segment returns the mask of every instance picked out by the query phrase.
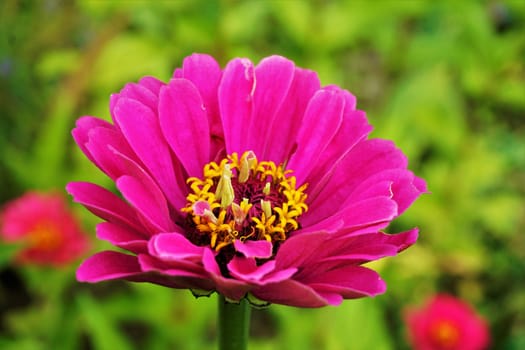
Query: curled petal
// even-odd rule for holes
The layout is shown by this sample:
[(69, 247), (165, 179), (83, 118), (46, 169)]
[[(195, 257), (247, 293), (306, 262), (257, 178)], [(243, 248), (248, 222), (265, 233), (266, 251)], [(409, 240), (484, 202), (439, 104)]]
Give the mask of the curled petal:
[(82, 282), (97, 282), (105, 280), (109, 280), (126, 278), (138, 275), (142, 272), (136, 256), (121, 253), (112, 251), (102, 251), (90, 257), (81, 264), (76, 273), (77, 279)]
[(250, 258), (270, 258), (272, 254), (273, 247), (272, 243), (265, 240), (261, 240), (257, 241), (249, 240), (242, 242), (241, 240), (237, 240), (233, 243), (237, 252), (242, 253), (245, 257)]
[(149, 243), (149, 250), (152, 255), (164, 261), (196, 260), (200, 260), (203, 254), (204, 248), (196, 246), (187, 239), (181, 234), (177, 232), (173, 232), (171, 233), (162, 233), (152, 237)]

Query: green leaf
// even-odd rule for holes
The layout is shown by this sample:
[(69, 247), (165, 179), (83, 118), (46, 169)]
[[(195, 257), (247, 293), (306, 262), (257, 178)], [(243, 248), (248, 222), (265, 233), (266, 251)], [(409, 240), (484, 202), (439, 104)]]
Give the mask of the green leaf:
[(14, 257), (17, 253), (23, 246), (24, 245), (9, 243), (0, 243), (0, 267), (2, 267), (6, 265), (13, 260)]
[(88, 294), (80, 294), (77, 299), (79, 310), (85, 323), (86, 330), (91, 339), (96, 350), (112, 350), (116, 349), (123, 350), (132, 349), (131, 345), (122, 333), (118, 330), (117, 325), (112, 315), (106, 313), (104, 308), (99, 304)]

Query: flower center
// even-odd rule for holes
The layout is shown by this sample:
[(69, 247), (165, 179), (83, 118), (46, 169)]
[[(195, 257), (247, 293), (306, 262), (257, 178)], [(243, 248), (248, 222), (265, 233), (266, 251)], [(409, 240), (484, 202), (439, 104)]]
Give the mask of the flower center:
[(307, 196), (305, 192), (306, 184), (296, 188), (296, 178), (290, 175), (291, 170), (284, 170), (282, 164), (278, 166), (272, 161), (258, 161), (253, 151), (247, 151), (239, 158), (237, 152), (230, 155), (219, 163), (211, 162), (204, 166), (203, 179), (192, 177), (187, 180), (191, 190), (187, 197), (187, 205), (181, 210), (187, 214), (187, 226), (190, 240), (197, 245), (208, 245), (217, 251), (229, 246), (236, 240), (266, 240), (273, 243), (284, 241), (291, 231), (297, 230), (301, 224), (297, 220), (308, 208), (305, 202)]
[(51, 251), (55, 249), (60, 245), (61, 239), (58, 233), (56, 228), (51, 224), (44, 223), (42, 224), (38, 224), (28, 235), (28, 243), (31, 248), (36, 250), (43, 251)]
[(460, 335), (459, 331), (456, 325), (446, 320), (441, 320), (433, 323), (430, 330), (431, 334), (431, 337), (435, 344), (441, 349), (449, 349), (454, 348), (457, 346)]

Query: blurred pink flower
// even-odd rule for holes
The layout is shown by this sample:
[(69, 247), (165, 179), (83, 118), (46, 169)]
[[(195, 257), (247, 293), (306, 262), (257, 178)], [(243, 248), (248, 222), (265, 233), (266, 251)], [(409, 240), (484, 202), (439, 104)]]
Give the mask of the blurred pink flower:
[(256, 67), (248, 59), (234, 59), (222, 70), (211, 56), (196, 54), (188, 57), (167, 84), (149, 76), (127, 85), (117, 94), (111, 95), (110, 108), (113, 124), (88, 116), (79, 119), (72, 135), (86, 156), (113, 180), (124, 199), (97, 185), (84, 182), (69, 183), (67, 189), (77, 201), (104, 220), (97, 228), (98, 237), (130, 252), (103, 251), (86, 260), (76, 273), (80, 281), (94, 282), (113, 279), (151, 282), (175, 288), (190, 288), (196, 293), (219, 292), (233, 302), (243, 298), (302, 307), (315, 307), (338, 304), (344, 299), (376, 295), (385, 291), (385, 284), (376, 272), (361, 264), (395, 254), (417, 241), (417, 229), (393, 235), (380, 232), (426, 190), (425, 182), (407, 170), (407, 158), (389, 141), (366, 138), (371, 129), (364, 112), (357, 110), (355, 96), (336, 86), (321, 87), (316, 73), (296, 67), (292, 61), (276, 56), (265, 58)]
[(76, 219), (68, 208), (63, 196), (57, 193), (46, 193), (28, 192), (22, 196), (7, 203), (0, 214), (0, 221), (1, 225), (0, 236), (5, 243), (19, 243), (23, 245), (16, 258), (16, 262), (23, 264), (28, 264), (58, 266), (67, 265), (87, 253), (89, 242), (86, 235), (81, 229)]
[(408, 328), (409, 340), (415, 350), (480, 350), (488, 348), (490, 337), (487, 325), (484, 319), (477, 315), (473, 309), (466, 303), (454, 297), (448, 295), (440, 294), (431, 299), (422, 309), (409, 309), (405, 316)]

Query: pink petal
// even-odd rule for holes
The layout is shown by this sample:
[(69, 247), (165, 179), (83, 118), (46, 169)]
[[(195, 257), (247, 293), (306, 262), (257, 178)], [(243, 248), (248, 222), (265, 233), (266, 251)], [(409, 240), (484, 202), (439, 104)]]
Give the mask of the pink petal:
[(228, 269), (232, 276), (238, 279), (248, 282), (253, 283), (257, 283), (261, 281), (266, 275), (274, 270), (275, 266), (275, 261), (271, 260), (259, 266), (257, 264), (255, 259), (253, 258), (240, 257), (236, 256), (228, 263)]
[(287, 95), (294, 77), (295, 67), (293, 62), (280, 56), (271, 56), (264, 59), (256, 66), (255, 71), (256, 87), (253, 98), (254, 107), (253, 114), (249, 127), (245, 132), (249, 134), (247, 149), (254, 151), (256, 155), (262, 159), (266, 159), (266, 155), (264, 152), (265, 144), (271, 130), (268, 126), (272, 125), (284, 100)]
[(308, 212), (303, 216), (302, 220), (304, 220), (315, 212), (315, 215), (321, 217), (331, 212), (338, 211), (341, 205), (345, 204), (348, 198), (357, 187), (362, 183), (368, 180), (368, 178), (388, 169), (404, 169), (407, 165), (407, 160), (400, 150), (396, 148), (392, 142), (383, 140), (374, 139), (364, 141), (359, 143), (338, 163), (337, 168), (333, 171), (332, 176), (315, 198), (308, 199), (309, 206), (316, 209)]
[(374, 244), (373, 246), (367, 247), (357, 247), (349, 250), (347, 255), (338, 255), (328, 256), (324, 259), (320, 259), (318, 263), (322, 268), (327, 270), (334, 266), (338, 266), (343, 264), (348, 265), (358, 265), (390, 256), (394, 256), (397, 254), (397, 250), (395, 246), (383, 244), (382, 245)]
[(115, 150), (127, 156), (129, 158), (136, 158), (136, 157), (123, 137), (121, 133), (114, 129), (104, 128), (95, 128), (90, 130), (89, 135), (89, 141), (86, 143), (86, 147), (96, 161), (96, 164), (113, 180), (121, 176), (127, 172), (127, 168), (125, 164), (122, 163), (122, 160), (115, 156)]
[(203, 165), (209, 162), (210, 154), (210, 141), (209, 128), (207, 116), (202, 99), (197, 89), (189, 80), (181, 79), (172, 79), (168, 85), (162, 89), (160, 94), (159, 113), (160, 123), (162, 131), (168, 143), (181, 162), (189, 176), (202, 177)]
[[(204, 280), (209, 280), (206, 272), (200, 264), (187, 260), (170, 261), (170, 262), (160, 260), (155, 257), (145, 254), (140, 254), (138, 258), (142, 271), (155, 272), (174, 277), (189, 277)], [(212, 283), (207, 283), (208, 286), (212, 286)]]
[(242, 253), (245, 257), (250, 258), (270, 258), (272, 255), (273, 246), (272, 243), (265, 240), (254, 241), (252, 240), (247, 240), (243, 242), (239, 240), (235, 240), (234, 245), (237, 252)]
[(139, 84), (133, 83), (128, 83), (120, 92), (120, 97), (123, 98), (133, 99), (148, 107), (155, 112), (157, 111), (158, 103), (159, 99), (157, 94), (154, 94), (151, 90), (146, 87)]
[(342, 298), (337, 298), (330, 300), (328, 300), (310, 287), (300, 282), (290, 279), (278, 283), (268, 284), (256, 289), (251, 292), (257, 298), (273, 303), (299, 307), (320, 307), (332, 304), (332, 305), (336, 305), (340, 302)]
[(113, 193), (97, 185), (86, 182), (70, 182), (66, 187), (67, 192), (73, 196), (75, 202), (82, 204), (90, 211), (99, 217), (107, 221), (128, 226), (140, 232), (144, 229), (137, 219), (135, 211), (126, 203)]
[(84, 282), (89, 282), (93, 283), (105, 280), (120, 279), (136, 275), (142, 273), (136, 256), (129, 255), (112, 251), (102, 251), (90, 257), (81, 264), (76, 273), (77, 280)]
[(276, 264), (275, 260), (268, 261), (261, 265), (257, 265), (256, 259), (236, 256), (228, 264), (228, 269), (232, 276), (240, 280), (259, 285), (263, 285), (271, 283), (276, 283), (290, 278), (297, 272), (297, 268), (291, 268), (280, 270), (275, 269)]
[(391, 182), (391, 189), (392, 197), (398, 204), (398, 216), (403, 212), (423, 193), (427, 192), (426, 183), (422, 180), (415, 177), (411, 171), (404, 169), (388, 169), (371, 176), (356, 187), (350, 195), (348, 200), (353, 200), (357, 198), (364, 198), (370, 192), (370, 188), (378, 186), (386, 181)]
[(355, 97), (345, 90), (341, 90), (345, 100), (345, 106), (343, 114), (343, 119), (340, 127), (329, 145), (325, 150), (322, 158), (317, 165), (315, 163), (314, 169), (306, 181), (310, 185), (309, 195), (311, 202), (315, 199), (319, 193), (323, 191), (324, 187), (333, 175), (339, 164), (348, 152), (357, 144), (366, 138), (372, 129), (372, 127), (368, 122), (364, 112), (355, 110)]
[(280, 246), (275, 258), (276, 264), (276, 269), (285, 269), (291, 267), (298, 267), (307, 265), (308, 260), (316, 256), (325, 240), (330, 239), (330, 237), (325, 231), (298, 235), (289, 238)]
[(183, 66), (180, 77), (191, 81), (197, 88), (203, 100), (208, 117), (211, 135), (222, 138), (223, 134), (222, 126), (219, 112), (217, 91), (222, 74), (221, 68), (214, 58), (208, 55), (202, 54), (192, 54), (184, 59)]
[(149, 245), (150, 254), (164, 261), (175, 261), (188, 259), (193, 260), (201, 260), (204, 248), (202, 247), (196, 246), (180, 233), (176, 232), (170, 233), (160, 233), (151, 238)]
[(253, 96), (255, 88), (255, 75), (253, 65), (248, 59), (243, 59), (237, 58), (229, 62), (224, 70), (218, 91), (220, 113), (224, 130), (226, 150), (229, 155), (235, 152), (241, 154), (247, 150), (248, 129), (250, 125), (252, 117), (253, 101)]
[(158, 96), (160, 91), (161, 87), (165, 85), (165, 83), (161, 81), (154, 77), (149, 76), (145, 76), (139, 80), (139, 84), (144, 87), (150, 90), (153, 94)]
[(141, 178), (137, 178), (125, 175), (117, 179), (116, 186), (123, 195), (137, 210), (145, 219), (144, 224), (148, 226), (153, 232), (168, 232), (175, 228), (174, 224), (171, 220), (168, 206), (163, 194), (152, 180), (145, 176)]
[[(150, 91), (153, 95), (158, 96), (160, 91), (160, 88), (166, 84), (154, 77), (146, 76), (141, 78), (138, 84), (134, 84), (146, 89)], [(118, 101), (123, 97), (127, 97), (129, 91), (121, 91), (121, 93), (115, 93), (110, 96), (110, 112), (113, 120), (117, 129), (121, 129), (120, 128), (116, 119), (114, 111)], [(155, 112), (157, 109), (156, 103), (154, 101), (148, 102), (143, 99), (139, 97), (138, 98), (139, 94), (134, 94), (130, 97), (140, 102), (145, 105), (149, 106)], [(148, 94), (147, 92), (143, 92), (143, 94)], [(151, 99), (151, 94), (149, 98)]]
[[(306, 226), (310, 225), (318, 229), (322, 229), (324, 220), (340, 219), (345, 223), (341, 229), (352, 227), (355, 228), (381, 223), (385, 223), (385, 225), (397, 216), (398, 212), (396, 202), (389, 197), (379, 196), (364, 200), (347, 204), (344, 208), (321, 208), (325, 210), (322, 211), (317, 208), (315, 214), (305, 215), (301, 222)], [(325, 215), (332, 215), (332, 216), (326, 218)], [(339, 209), (338, 212), (334, 210)]]
[(216, 285), (216, 290), (227, 298), (231, 300), (239, 301), (249, 292), (252, 287), (247, 283), (243, 281), (239, 281), (231, 278), (227, 278), (223, 277), (219, 267), (215, 259), (215, 256), (209, 248), (205, 248), (202, 262), (205, 269), (209, 274), (210, 277)]
[(86, 146), (89, 140), (89, 136), (88, 135), (91, 130), (97, 128), (104, 128), (109, 130), (113, 130), (114, 126), (104, 120), (97, 118), (89, 116), (84, 116), (79, 118), (76, 122), (76, 127), (72, 131), (72, 135), (75, 141), (84, 154), (88, 157), (88, 159), (96, 165), (100, 167), (98, 162), (96, 160), (92, 155), (90, 151)]
[(356, 202), (364, 200), (375, 197), (384, 197), (393, 198), (394, 194), (392, 188), (394, 184), (392, 179), (379, 179), (376, 181), (367, 181), (360, 185), (352, 193), (345, 201), (345, 203)]
[(326, 148), (336, 133), (342, 121), (342, 116), (344, 105), (344, 97), (342, 93), (336, 91), (324, 89), (326, 90), (319, 90), (311, 99), (302, 121), (297, 140), (297, 151), (291, 157), (287, 168), (293, 170), (298, 184), (302, 184), (320, 158)]
[(97, 239), (105, 240), (118, 247), (132, 252), (137, 254), (142, 253), (147, 251), (147, 243), (148, 245), (147, 236), (128, 228), (108, 222), (101, 222), (96, 227)]
[(425, 181), (421, 179), (414, 176), (413, 173), (407, 171), (407, 174), (404, 178), (394, 182), (393, 190), (394, 196), (394, 200), (398, 203), (399, 211), (398, 215), (401, 215), (421, 194), (425, 193), (429, 193)]
[(287, 95), (278, 112), (268, 128), (271, 131), (272, 137), (266, 137), (266, 144), (264, 148), (264, 153), (267, 159), (276, 162), (276, 164), (285, 163), (293, 149), (298, 132), (300, 128), (305, 111), (310, 100), (316, 91), (320, 89), (320, 84), (318, 76), (315, 72), (296, 67), (292, 83)]
[(336, 293), (341, 295), (346, 299), (357, 298), (365, 296), (373, 296), (384, 293), (386, 289), (386, 285), (376, 272), (367, 268), (360, 266), (344, 266), (339, 268), (330, 270), (320, 274), (313, 274), (306, 278), (302, 279), (301, 282), (306, 283), (312, 288), (318, 291)]
[(131, 147), (147, 168), (171, 203), (178, 208), (182, 207), (185, 202), (185, 185), (181, 175), (174, 170), (179, 167), (177, 160), (171, 157), (170, 150), (161, 131), (157, 118), (151, 109), (135, 100), (125, 98), (121, 98), (117, 103), (114, 110), (116, 119), (124, 135)]

